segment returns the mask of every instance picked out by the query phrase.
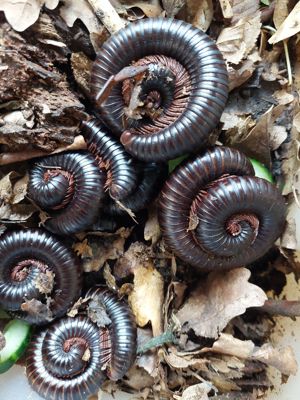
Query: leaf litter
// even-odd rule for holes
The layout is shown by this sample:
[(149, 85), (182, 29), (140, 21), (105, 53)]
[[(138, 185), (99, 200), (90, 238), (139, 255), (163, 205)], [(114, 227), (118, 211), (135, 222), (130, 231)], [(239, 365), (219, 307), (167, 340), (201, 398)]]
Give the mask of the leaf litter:
[[(268, 367), (276, 368), (284, 377), (296, 374), (297, 364), (292, 347), (278, 347), (269, 340), (275, 322), (264, 307), (265, 301), (281, 290), (269, 288), (262, 276), (267, 275), (271, 281), (293, 272), (298, 280), (300, 276), (300, 234), (298, 222), (300, 213), (300, 113), (298, 97), (300, 88), (299, 3), (291, 0), (277, 1), (239, 0), (156, 0), (66, 1), (50, 0), (46, 1), (24, 0), (18, 1), (4, 0), (0, 7), (12, 28), (2, 19), (0, 44), (6, 51), (6, 57), (0, 52), (0, 219), (7, 224), (29, 227), (38, 225), (38, 209), (26, 197), (28, 160), (54, 152), (84, 148), (84, 141), (78, 134), (78, 122), (87, 117), (89, 94), (90, 69), (96, 53), (111, 34), (127, 24), (142, 18), (158, 16), (176, 17), (187, 21), (211, 35), (216, 41), (227, 63), (230, 91), (229, 100), (221, 118), (219, 143), (235, 147), (265, 164), (272, 172), (288, 203), (288, 212), (285, 232), (268, 255), (272, 273), (260, 263), (260, 273), (255, 264), (249, 270), (243, 267), (224, 273), (213, 272), (206, 276), (195, 275), (186, 265), (169, 253), (162, 239), (158, 225), (156, 203), (152, 204), (147, 215), (137, 216), (137, 224), (131, 220), (108, 232), (98, 227), (68, 240), (83, 264), (85, 288), (94, 283), (106, 284), (128, 298), (138, 325), (138, 345), (140, 352), (134, 365), (122, 381), (105, 383), (102, 389), (112, 393), (120, 389), (134, 394), (135, 398), (199, 400), (216, 399), (249, 400), (263, 398), (265, 390), (272, 385), (267, 374)], [(25, 301), (22, 307), (28, 312), (40, 313), (50, 318), (49, 305), (39, 302)], [(95, 320), (106, 325), (110, 322), (99, 305), (90, 303), (90, 312)], [(69, 317), (77, 315), (88, 301), (79, 299), (68, 312)], [(51, 288), (51, 276), (44, 276), (37, 284), (44, 294)]]

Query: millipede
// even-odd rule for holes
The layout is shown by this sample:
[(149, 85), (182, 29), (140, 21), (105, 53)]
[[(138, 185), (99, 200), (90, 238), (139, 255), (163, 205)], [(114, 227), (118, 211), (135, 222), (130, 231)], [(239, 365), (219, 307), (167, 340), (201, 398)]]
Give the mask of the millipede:
[(104, 308), (110, 320), (109, 326), (98, 326), (99, 321), (94, 321), (87, 315), (79, 315), (73, 318), (68, 317), (63, 318), (36, 334), (31, 343), (27, 352), (26, 363), (26, 374), (29, 382), (33, 389), (43, 397), (55, 400), (85, 400), (89, 394), (95, 393), (106, 379), (118, 380), (124, 376), (135, 360), (136, 352), (136, 328), (133, 316), (127, 304), (118, 298), (115, 293), (104, 287), (97, 287), (90, 290), (86, 295), (90, 302), (94, 300)]
[(93, 157), (88, 152), (69, 152), (65, 153), (46, 157), (37, 160), (31, 169), (29, 175), (28, 194), (29, 198), (35, 202), (41, 208), (48, 211), (49, 216), (43, 224), (46, 229), (54, 233), (62, 235), (69, 235), (86, 229), (96, 220), (102, 200), (105, 194), (104, 188), (105, 180), (105, 173), (99, 169)]
[[(138, 162), (131, 157), (117, 140), (111, 136), (100, 121), (95, 118), (91, 118), (81, 123), (82, 133), (87, 143), (88, 149), (95, 158), (100, 168), (106, 172), (106, 180), (105, 187), (109, 190), (110, 198), (106, 199), (101, 210), (104, 214), (115, 215), (127, 213), (123, 209), (129, 209), (133, 212), (139, 211), (147, 207), (154, 199), (158, 194), (167, 175), (167, 165), (163, 163), (150, 163)], [(121, 200), (123, 208), (119, 206), (115, 200)]]
[(226, 66), (221, 54), (213, 40), (200, 30), (181, 20), (162, 18), (148, 18), (130, 24), (113, 35), (105, 42), (97, 56), (93, 67), (91, 79), (91, 93), (100, 116), (109, 129), (119, 137), (126, 150), (136, 158), (146, 161), (159, 161), (171, 159), (183, 154), (197, 151), (207, 146), (210, 133), (218, 124), (228, 96), (228, 76)]
[(160, 195), (159, 204), (159, 223), (161, 227), (162, 233), (168, 247), (185, 262), (203, 271), (207, 270), (232, 268), (248, 264), (261, 257), (272, 245), (282, 232), (285, 224), (286, 207), (284, 199), (279, 191), (274, 185), (263, 179), (254, 177), (254, 171), (251, 163), (246, 156), (237, 150), (224, 147), (215, 147), (177, 167), (167, 180)]
[[(81, 291), (82, 277), (81, 267), (77, 258), (71, 251), (57, 239), (47, 232), (40, 229), (34, 230), (21, 230), (5, 233), (0, 239), (0, 255), (1, 259), (0, 274), (0, 306), (4, 309), (11, 312), (16, 316), (35, 324), (43, 324), (48, 322), (65, 314), (67, 310), (79, 296)], [(51, 300), (49, 304), (49, 315), (44, 313), (32, 313), (25, 308), (26, 301), (37, 300), (41, 306), (46, 306), (47, 300)], [(48, 272), (53, 273), (53, 284), (43, 292), (37, 284), (39, 276)]]

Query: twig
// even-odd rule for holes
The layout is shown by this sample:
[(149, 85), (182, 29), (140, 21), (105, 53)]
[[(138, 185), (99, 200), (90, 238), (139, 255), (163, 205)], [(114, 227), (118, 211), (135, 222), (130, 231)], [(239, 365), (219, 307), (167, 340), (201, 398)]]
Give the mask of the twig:
[(167, 330), (162, 334), (153, 338), (148, 341), (143, 345), (139, 346), (138, 350), (137, 348), (137, 354), (141, 354), (145, 353), (150, 350), (161, 346), (165, 344), (171, 343), (175, 343), (176, 342), (176, 338), (173, 334), (172, 330)]
[(262, 307), (257, 307), (256, 309), (260, 311), (265, 312), (271, 315), (277, 315), (289, 317), (295, 317), (300, 316), (300, 301), (277, 300), (276, 300), (270, 299), (266, 301)]
[(115, 9), (111, 4), (109, 0), (87, 0), (93, 9), (96, 15), (111, 34), (116, 32), (125, 27), (125, 23), (119, 16)]
[(50, 153), (40, 150), (31, 150), (16, 152), (4, 153), (0, 154), (0, 166), (6, 165), (14, 163), (20, 162), (39, 157), (43, 157), (49, 155), (59, 153), (65, 151), (70, 151), (77, 150), (86, 149), (86, 144), (83, 137), (80, 135), (75, 137), (74, 142), (70, 145), (59, 148)]

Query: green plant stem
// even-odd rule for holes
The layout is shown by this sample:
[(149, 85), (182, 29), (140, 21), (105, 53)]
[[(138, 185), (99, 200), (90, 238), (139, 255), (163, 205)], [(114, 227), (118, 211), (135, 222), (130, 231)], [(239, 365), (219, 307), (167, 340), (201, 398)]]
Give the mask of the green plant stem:
[(176, 339), (172, 331), (170, 330), (165, 331), (165, 332), (158, 336), (154, 337), (148, 341), (144, 344), (138, 347), (137, 352), (139, 354), (143, 354), (150, 350), (155, 348), (160, 347), (165, 344), (171, 343), (175, 343)]

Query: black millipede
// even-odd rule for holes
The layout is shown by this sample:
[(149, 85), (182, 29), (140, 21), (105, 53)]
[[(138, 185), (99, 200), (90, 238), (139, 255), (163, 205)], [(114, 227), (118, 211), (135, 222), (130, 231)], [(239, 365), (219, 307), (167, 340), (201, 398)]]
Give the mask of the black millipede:
[[(64, 245), (53, 236), (46, 232), (40, 229), (34, 230), (22, 230), (5, 233), (0, 240), (0, 256), (1, 260), (0, 273), (0, 306), (9, 311), (13, 312), (16, 316), (35, 324), (42, 324), (59, 317), (65, 314), (67, 310), (79, 296), (81, 291), (82, 275), (79, 262), (75, 255)], [(46, 307), (47, 300), (51, 300), (49, 304), (49, 314), (41, 312), (39, 313), (32, 312), (25, 306), (33, 300), (38, 300), (42, 310), (43, 306)], [(54, 274), (54, 282), (41, 290), (42, 280), (38, 286), (39, 278), (43, 277), (43, 273), (47, 279), (47, 271)]]
[(177, 167), (167, 180), (160, 195), (159, 204), (159, 223), (161, 227), (163, 236), (169, 248), (184, 261), (200, 270), (206, 270), (232, 268), (248, 264), (262, 256), (272, 245), (282, 232), (285, 224), (286, 205), (283, 197), (274, 185), (263, 179), (255, 177), (253, 168), (247, 157), (237, 150), (224, 147), (216, 147)]
[(134, 189), (137, 183), (137, 176), (134, 169), (132, 157), (126, 153), (122, 145), (114, 138), (110, 136), (110, 135), (100, 122), (96, 118), (92, 118), (88, 121), (82, 121), (81, 126), (82, 135), (87, 143), (88, 150), (93, 154), (97, 161), (100, 168), (106, 171), (106, 186), (109, 190), (111, 197), (120, 200), (129, 195)]
[(86, 296), (101, 303), (104, 307), (107, 314), (111, 321), (106, 336), (111, 344), (106, 355), (107, 374), (110, 379), (115, 380), (121, 379), (133, 364), (136, 356), (137, 342), (137, 333), (136, 326), (133, 315), (129, 307), (125, 301), (119, 299), (115, 293), (102, 286), (90, 289), (86, 295)]
[[(89, 121), (82, 121), (82, 133), (87, 144), (88, 150), (92, 153), (101, 169), (105, 170), (107, 176), (105, 185), (109, 190), (111, 199), (109, 199), (103, 204), (102, 211), (105, 214), (113, 215), (126, 213), (125, 208), (134, 212), (140, 211), (148, 206), (158, 194), (167, 175), (167, 165), (160, 163), (148, 163), (138, 162), (131, 157), (117, 141), (109, 133), (103, 126), (100, 121), (92, 117)], [(121, 200), (122, 206), (118, 205), (114, 200)]]
[[(228, 93), (228, 75), (222, 56), (213, 40), (200, 30), (183, 21), (163, 18), (148, 18), (130, 24), (109, 38), (102, 47), (93, 66), (91, 81), (91, 92), (104, 123), (118, 136), (128, 152), (138, 159), (146, 161), (160, 161), (174, 158), (180, 155), (196, 151), (207, 146), (209, 135), (218, 123), (226, 102)], [(110, 92), (103, 95), (109, 82), (113, 81), (115, 76), (117, 84), (110, 88)], [(124, 77), (120, 78), (124, 69)], [(128, 79), (125, 78), (129, 69)]]
[(96, 302), (97, 306), (103, 307), (110, 321), (108, 327), (104, 326), (107, 321), (102, 326), (102, 321), (92, 321), (91, 317), (82, 315), (71, 318), (64, 318), (54, 323), (43, 331), (38, 333), (32, 340), (27, 351), (26, 364), (26, 372), (29, 382), (33, 389), (46, 399), (59, 400), (86, 400), (89, 395), (96, 392), (107, 377), (113, 380), (121, 379), (134, 362), (136, 354), (136, 328), (133, 316), (127, 304), (123, 301), (118, 299), (117, 295), (103, 287), (97, 287), (90, 290), (85, 297), (91, 301)]
[[(137, 176), (137, 186), (133, 193), (129, 195), (122, 200), (122, 206), (135, 213), (146, 208), (158, 195), (163, 185), (168, 173), (168, 168), (166, 164), (158, 163), (139, 163), (135, 162), (135, 172)], [(126, 213), (123, 208), (115, 202), (111, 200), (104, 202), (103, 209), (103, 213), (114, 216)]]
[(98, 167), (94, 159), (89, 153), (81, 152), (69, 152), (61, 154), (49, 156), (36, 161), (29, 174), (28, 195), (38, 206), (49, 211), (50, 217), (44, 223), (45, 228), (57, 234), (66, 235), (82, 231), (87, 228), (96, 220), (104, 193), (105, 174)]

